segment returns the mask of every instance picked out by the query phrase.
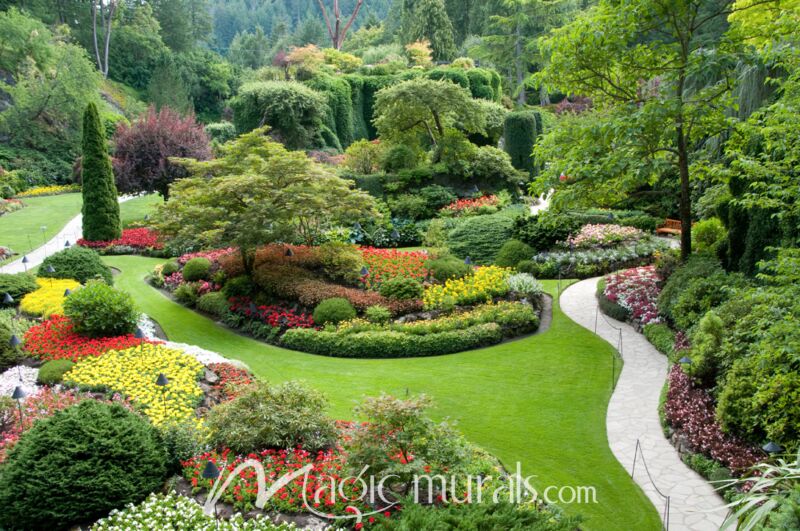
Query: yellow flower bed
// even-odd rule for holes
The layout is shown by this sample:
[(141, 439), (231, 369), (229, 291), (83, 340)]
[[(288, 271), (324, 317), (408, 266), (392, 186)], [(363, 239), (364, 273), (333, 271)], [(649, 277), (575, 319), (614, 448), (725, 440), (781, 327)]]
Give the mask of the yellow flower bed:
[(507, 278), (511, 273), (511, 269), (494, 266), (479, 267), (473, 275), (458, 279), (447, 280), (445, 284), (429, 286), (423, 294), (423, 302), (426, 309), (440, 308), (455, 305), (467, 305), (491, 301), (493, 297), (505, 295), (508, 291)]
[(24, 296), (20, 302), (20, 308), (22, 312), (32, 315), (47, 317), (54, 314), (63, 314), (63, 303), (65, 299), (64, 294), (67, 289), (74, 291), (82, 285), (78, 282), (71, 279), (59, 279), (37, 278), (36, 281), (40, 288)]
[(39, 186), (31, 188), (17, 194), (17, 197), (30, 197), (50, 195), (55, 195), (67, 193), (78, 192), (80, 191), (80, 186), (75, 184), (69, 185), (59, 185)]
[[(199, 418), (195, 420), (194, 409), (204, 394), (197, 383), (204, 366), (193, 357), (179, 350), (170, 349), (161, 345), (144, 344), (140, 346), (120, 351), (111, 350), (98, 357), (89, 357), (76, 364), (63, 378), (65, 383), (93, 388), (106, 388), (122, 393), (141, 406), (153, 424), (157, 426), (194, 419), (199, 427), (203, 426)], [(155, 384), (160, 372), (168, 378), (168, 384), (162, 388)]]

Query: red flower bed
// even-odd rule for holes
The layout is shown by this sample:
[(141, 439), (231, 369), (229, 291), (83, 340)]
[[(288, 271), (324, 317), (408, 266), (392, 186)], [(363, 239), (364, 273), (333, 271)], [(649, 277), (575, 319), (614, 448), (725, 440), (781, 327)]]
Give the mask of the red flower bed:
[(32, 327), (24, 335), (24, 348), (33, 356), (42, 360), (68, 359), (74, 361), (91, 356), (98, 356), (109, 350), (122, 350), (140, 345), (144, 340), (137, 339), (131, 334), (107, 338), (88, 338), (73, 332), (73, 326), (69, 319), (60, 315), (54, 315), (45, 321)]
[(302, 280), (285, 286), (286, 290), (286, 296), (292, 297), (299, 301), (302, 305), (310, 308), (314, 307), (325, 299), (341, 297), (346, 299), (357, 309), (362, 311), (373, 305), (381, 305), (387, 307), (396, 315), (416, 311), (422, 309), (422, 300), (392, 301), (373, 291), (346, 287), (317, 280)]
[(136, 249), (153, 249), (160, 250), (164, 248), (164, 244), (160, 240), (158, 233), (148, 228), (137, 228), (133, 229), (124, 229), (120, 238), (112, 241), (90, 241), (83, 239), (77, 240), (78, 245), (95, 249), (101, 249), (118, 246), (130, 247)]
[(429, 257), (426, 251), (399, 251), (395, 249), (380, 249), (367, 247), (360, 250), (369, 274), (363, 277), (362, 281), (369, 287), (376, 287), (386, 280), (400, 276), (422, 280), (428, 276), (429, 271), (425, 264)]
[(459, 199), (441, 209), (441, 213), (458, 216), (459, 215), (470, 214), (478, 211), (482, 209), (486, 209), (499, 206), (499, 198), (493, 194), (488, 196), (484, 196), (474, 199)]
[(660, 322), (657, 304), (658, 297), (661, 291), (659, 287), (660, 278), (656, 271), (654, 266), (644, 266), (618, 272), (605, 277), (606, 283), (604, 294), (609, 300), (620, 305), (630, 311), (633, 319), (641, 322), (643, 325)]
[(764, 458), (763, 452), (730, 435), (724, 433), (716, 419), (713, 400), (707, 392), (694, 386), (689, 376), (685, 374), (680, 366), (676, 364), (671, 370), (669, 376), (669, 389), (665, 406), (666, 417), (671, 426), (686, 436), (693, 450), (711, 457), (734, 471), (744, 471)]
[(259, 320), (274, 328), (288, 329), (293, 328), (314, 328), (314, 321), (312, 316), (304, 313), (299, 313), (294, 310), (275, 305), (267, 306), (256, 306), (254, 313), (250, 307), (252, 301), (246, 297), (235, 297), (230, 299), (230, 312), (237, 313), (255, 319)]
[(196, 252), (185, 254), (178, 258), (179, 264), (183, 265), (193, 258), (207, 258), (211, 263), (218, 262), (220, 258), (231, 254), (238, 251), (238, 249), (231, 246), (230, 248)]
[(212, 387), (220, 392), (225, 400), (230, 400), (238, 396), (240, 389), (252, 383), (253, 379), (249, 372), (245, 370), (228, 363), (213, 363), (208, 365), (208, 368), (218, 375), (219, 381)]

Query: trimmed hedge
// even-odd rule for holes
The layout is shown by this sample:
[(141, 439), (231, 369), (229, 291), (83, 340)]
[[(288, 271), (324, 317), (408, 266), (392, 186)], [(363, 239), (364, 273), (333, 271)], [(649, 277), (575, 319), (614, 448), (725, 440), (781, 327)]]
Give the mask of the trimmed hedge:
[(49, 360), (40, 367), (37, 377), (37, 384), (50, 386), (62, 383), (63, 375), (72, 369), (75, 364), (73, 361), (65, 359)]
[[(91, 249), (76, 245), (45, 258), (38, 271), (38, 276), (48, 278), (74, 279), (81, 283), (85, 283), (89, 280), (99, 278), (111, 286), (113, 279), (111, 269), (103, 263), (99, 254)], [(48, 266), (52, 266), (54, 273), (48, 273), (47, 271)]]
[(516, 111), (508, 114), (505, 121), (504, 134), (506, 151), (510, 156), (514, 167), (522, 171), (528, 172), (532, 177), (535, 173), (534, 161), (532, 156), (533, 150), (538, 138), (542, 133), (542, 124), (541, 115), (536, 111)]
[(0, 297), (4, 297), (7, 292), (15, 301), (15, 304), (19, 302), (23, 296), (39, 288), (34, 276), (28, 273), (8, 274), (4, 273), (0, 275)]
[(336, 332), (318, 331), (311, 329), (296, 329), (288, 330), (281, 339), (282, 346), (292, 349), (326, 356), (352, 358), (393, 358), (442, 355), (493, 345), (501, 342), (503, 337), (501, 327), (495, 323), (487, 323), (460, 330), (449, 331), (424, 335), (415, 335), (392, 331), (371, 331), (353, 334), (344, 334)]
[(304, 83), (309, 87), (323, 94), (327, 99), (327, 114), (326, 125), (335, 133), (342, 148), (346, 148), (353, 143), (355, 137), (354, 126), (353, 105), (351, 87), (347, 82), (339, 77), (327, 75), (318, 75)]
[(510, 238), (514, 223), (513, 219), (503, 214), (495, 214), (467, 218), (448, 234), (447, 245), (453, 254), (463, 259), (469, 256), (474, 263), (481, 265), (490, 264), (494, 262), (496, 256), (505, 242)]

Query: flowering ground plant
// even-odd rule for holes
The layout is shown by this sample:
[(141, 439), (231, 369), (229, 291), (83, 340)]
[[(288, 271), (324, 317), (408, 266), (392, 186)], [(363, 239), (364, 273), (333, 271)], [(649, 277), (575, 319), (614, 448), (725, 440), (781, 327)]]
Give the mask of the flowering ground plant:
[(381, 249), (370, 247), (365, 247), (360, 249), (368, 274), (362, 277), (362, 282), (370, 288), (375, 288), (385, 281), (400, 276), (421, 280), (425, 279), (429, 272), (426, 263), (429, 258), (427, 251), (401, 251), (394, 249)]
[(239, 395), (241, 389), (254, 381), (252, 375), (246, 370), (228, 363), (212, 363), (207, 366), (211, 370), (219, 377), (219, 381), (214, 384), (213, 388), (218, 391), (224, 400), (230, 400)]
[(17, 197), (33, 197), (49, 195), (55, 195), (69, 193), (80, 192), (81, 189), (79, 185), (75, 184), (70, 184), (68, 185), (59, 185), (37, 186), (16, 194)]
[(76, 362), (87, 357), (97, 357), (110, 350), (124, 350), (148, 341), (135, 338), (132, 334), (121, 336), (101, 338), (90, 338), (74, 333), (71, 321), (62, 315), (53, 315), (41, 323), (30, 328), (24, 335), (24, 349), (32, 356), (44, 361), (60, 359), (66, 359)]
[(603, 293), (609, 300), (627, 309), (633, 319), (638, 321), (643, 325), (660, 322), (657, 301), (661, 290), (659, 286), (660, 278), (655, 267), (651, 265), (626, 270), (615, 273), (606, 277), (606, 285)]
[(569, 246), (581, 249), (600, 247), (609, 247), (618, 245), (622, 243), (631, 243), (641, 240), (645, 235), (642, 231), (634, 227), (630, 227), (611, 224), (588, 224), (581, 227), (578, 233), (568, 238), (566, 244)]
[(183, 255), (178, 258), (178, 264), (185, 265), (190, 260), (194, 258), (205, 258), (214, 263), (218, 262), (220, 258), (227, 256), (239, 251), (234, 247), (229, 247), (229, 248), (189, 253)]
[(434, 285), (427, 287), (423, 295), (423, 304), (426, 309), (434, 309), (457, 305), (469, 305), (481, 302), (489, 302), (495, 297), (504, 296), (509, 290), (507, 280), (512, 271), (507, 268), (494, 266), (476, 268), (474, 275), (461, 278), (447, 280), (444, 285)]
[(447, 217), (450, 216), (466, 216), (488, 214), (497, 212), (501, 202), (497, 195), (488, 195), (472, 199), (459, 199), (444, 207), (440, 211), (440, 215)]
[(303, 313), (296, 310), (276, 305), (264, 306), (266, 305), (252, 305), (252, 301), (247, 297), (235, 297), (230, 299), (230, 311), (243, 316), (260, 321), (269, 326), (284, 330), (292, 328), (312, 328), (315, 326), (313, 318), (310, 314)]
[(123, 247), (135, 250), (145, 250), (149, 249), (160, 250), (164, 248), (164, 245), (156, 231), (148, 228), (133, 228), (129, 229), (124, 229), (120, 238), (108, 241), (89, 241), (84, 239), (80, 239), (76, 242), (82, 246), (100, 250), (117, 247)]
[[(194, 410), (204, 394), (197, 382), (203, 371), (203, 365), (193, 357), (183, 352), (160, 345), (146, 343), (134, 348), (108, 351), (103, 356), (86, 358), (76, 364), (63, 378), (64, 384), (89, 389), (110, 390), (122, 393), (142, 408), (154, 425), (159, 426), (175, 421), (179, 422), (195, 418)], [(160, 373), (167, 377), (168, 383), (163, 386), (156, 385)]]
[(50, 279), (36, 278), (39, 289), (25, 295), (20, 303), (20, 310), (24, 313), (37, 316), (42, 316), (46, 318), (54, 314), (63, 314), (63, 303), (65, 299), (65, 293), (67, 289), (73, 291), (80, 288), (81, 284), (75, 280), (69, 279)]
[(170, 291), (174, 291), (176, 289), (185, 282), (181, 270), (171, 274), (163, 277), (163, 281), (164, 287)]
[(0, 216), (13, 212), (17, 211), (25, 207), (25, 204), (21, 201), (17, 199), (0, 199)]

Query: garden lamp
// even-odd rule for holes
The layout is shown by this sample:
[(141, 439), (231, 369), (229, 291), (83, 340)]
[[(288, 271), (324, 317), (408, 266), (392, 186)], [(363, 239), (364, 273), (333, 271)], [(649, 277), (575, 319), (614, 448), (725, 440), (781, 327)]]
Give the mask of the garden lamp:
[(359, 232), (362, 231), (362, 227), (360, 223), (359, 222), (355, 222), (353, 225), (353, 229), (355, 232)]
[(135, 340), (136, 339), (140, 340), (139, 346), (139, 350), (141, 351), (143, 343), (145, 338), (146, 340), (146, 336), (144, 332), (138, 325), (134, 333)]
[(782, 447), (776, 443), (772, 441), (770, 441), (762, 447), (762, 450), (771, 455), (774, 454), (779, 453), (783, 451)]
[(22, 430), (23, 415), (23, 411), (21, 405), (21, 400), (25, 398), (27, 394), (22, 386), (16, 386), (11, 397), (11, 398), (17, 402), (19, 412), (20, 420), (19, 419), (20, 425), (20, 429)]
[(8, 305), (13, 304), (14, 302), (14, 300), (12, 296), (7, 292), (6, 292), (4, 296), (3, 302)]
[(478, 194), (480, 191), (477, 185), (473, 185), (470, 191), (474, 194)]
[(27, 265), (29, 262), (27, 255), (24, 255), (21, 261), (24, 267), (25, 272), (27, 273)]
[(464, 264), (468, 265), (472, 265), (472, 261), (470, 256), (467, 256), (464, 261)]
[(287, 247), (285, 254), (286, 257), (293, 257), (294, 255), (294, 253), (290, 247)]
[(392, 230), (391, 237), (391, 238), (395, 240), (399, 240), (400, 236), (400, 235), (396, 228)]
[(70, 241), (68, 240), (66, 240), (64, 246), (65, 248), (69, 248), (71, 245)]
[(68, 288), (67, 288), (64, 293), (64, 297), (67, 297), (72, 294), (72, 291)]
[[(51, 275), (56, 272), (52, 265), (48, 265), (45, 269), (45, 272)], [(52, 281), (53, 283), (52, 275), (49, 279), (50, 286), (52, 287)]]
[(166, 387), (169, 383), (169, 381), (163, 373), (159, 373), (159, 374), (156, 380), (156, 386), (161, 387), (162, 393), (162, 398), (164, 406), (164, 413), (166, 419), (167, 413), (166, 394)]
[(369, 275), (369, 271), (367, 267), (363, 265), (360, 272), (362, 277), (365, 277)]
[[(215, 481), (219, 478), (220, 474), (220, 470), (213, 461), (209, 460), (206, 465), (201, 474), (202, 479), (209, 479)], [(217, 513), (217, 505), (215, 502), (214, 507), (215, 520), (218, 518)], [(218, 520), (217, 523), (218, 526)]]
[(256, 306), (252, 301), (249, 306), (249, 310), (252, 316), (258, 313), (258, 311)]
[(42, 234), (42, 238), (43, 244), (45, 244), (46, 246), (45, 234), (47, 227), (43, 225), (44, 226), (40, 226), (40, 230)]
[(684, 356), (679, 361), (679, 363), (684, 364), (692, 364), (692, 361), (690, 357)]

